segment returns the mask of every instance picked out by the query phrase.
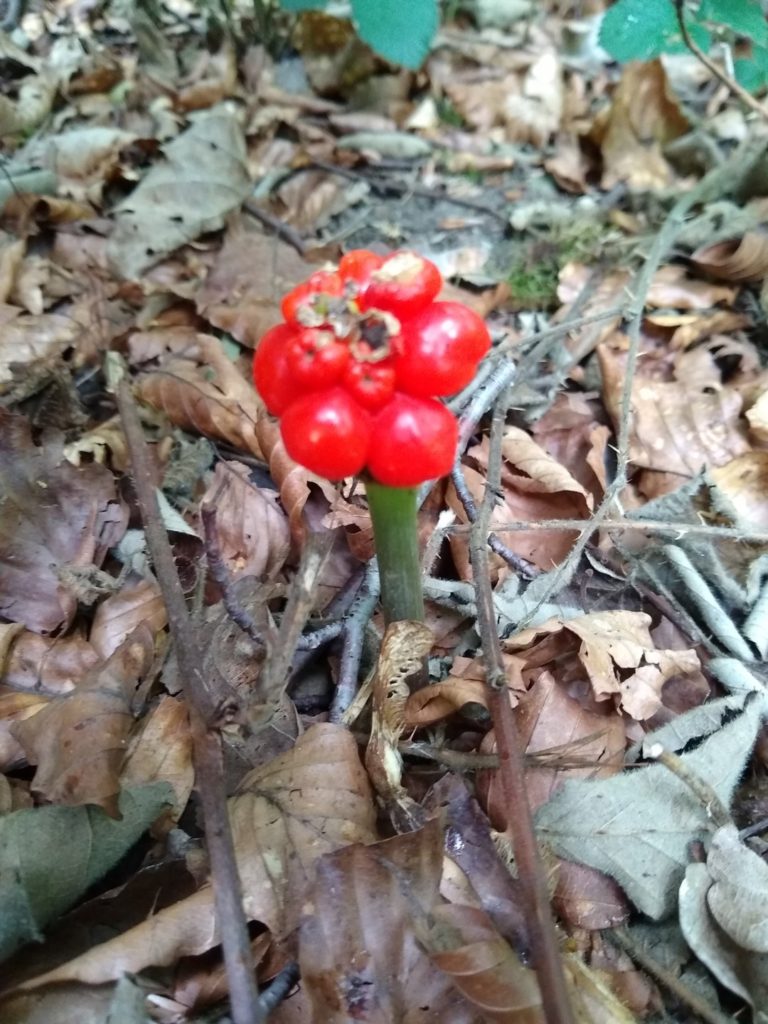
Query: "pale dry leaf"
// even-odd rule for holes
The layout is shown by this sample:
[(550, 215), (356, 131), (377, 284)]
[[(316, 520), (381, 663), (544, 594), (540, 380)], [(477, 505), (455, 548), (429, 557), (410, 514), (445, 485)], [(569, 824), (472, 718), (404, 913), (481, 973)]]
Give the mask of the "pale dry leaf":
[(227, 357), (217, 339), (208, 335), (197, 335), (198, 351), (196, 359), (170, 359), (161, 370), (143, 375), (138, 379), (137, 390), (140, 398), (156, 408), (162, 409), (174, 424), (192, 432), (227, 441), (236, 448), (253, 454), (258, 458), (264, 458), (256, 433), (257, 420), (264, 415), (264, 409), (254, 390)]
[(714, 484), (712, 495), (713, 503), (717, 510), (727, 515), (737, 525), (747, 530), (764, 529), (768, 526), (768, 451), (750, 451), (721, 466), (710, 469), (708, 476)]
[(61, 440), (50, 435), (41, 448), (32, 443), (28, 421), (0, 409), (0, 512), (0, 615), (11, 621), (23, 622), (28, 628), (38, 632), (50, 632), (71, 621), (77, 606), (77, 595), (58, 577), (61, 569), (85, 570), (101, 564), (107, 553), (121, 538), (127, 525), (127, 511), (119, 500), (113, 475), (103, 467), (94, 464), (77, 468), (63, 460)]
[(27, 766), (28, 762), (24, 749), (12, 733), (16, 724), (34, 716), (48, 704), (49, 698), (39, 694), (11, 692), (0, 694), (0, 772), (7, 772)]
[(57, 314), (26, 315), (20, 308), (7, 306), (0, 310), (2, 329), (0, 340), (0, 394), (17, 374), (33, 372), (35, 368), (52, 366), (64, 352), (75, 346), (79, 331), (78, 325), (69, 317)]
[(768, 441), (768, 391), (763, 391), (746, 412), (746, 416), (749, 422), (751, 432), (759, 441), (763, 442)]
[(123, 278), (134, 279), (164, 256), (203, 233), (221, 228), (227, 215), (240, 206), (250, 187), (243, 134), (235, 114), (218, 111), (193, 122), (190, 127), (165, 147), (164, 160), (156, 162), (132, 194), (114, 209), (116, 225), (108, 244), (110, 264)]
[[(187, 805), (194, 782), (194, 771), (192, 761), (192, 741), (188, 710), (183, 700), (165, 695), (145, 718), (140, 731), (132, 740), (121, 774), (121, 783), (128, 787), (156, 781), (163, 781), (169, 783), (174, 795), (173, 803), (163, 815), (160, 824), (160, 831), (165, 832), (176, 824)], [(152, 830), (158, 835), (158, 822)]]
[(29, 762), (38, 766), (32, 785), (47, 801), (69, 805), (98, 804), (111, 816), (116, 815), (120, 786), (120, 772), (125, 756), (128, 736), (133, 724), (132, 701), (136, 687), (152, 660), (153, 646), (150, 635), (138, 629), (107, 661), (91, 670), (74, 692), (52, 700), (33, 717), (14, 726), (12, 733), (25, 750)]
[(607, 190), (620, 182), (626, 182), (630, 188), (644, 191), (662, 188), (671, 184), (675, 177), (662, 152), (665, 144), (689, 131), (690, 125), (671, 93), (663, 66), (659, 60), (624, 64), (621, 79), (603, 123), (595, 125), (592, 133), (602, 152), (604, 167), (601, 185)]
[(718, 304), (731, 306), (735, 299), (738, 290), (734, 287), (718, 284), (691, 277), (686, 272), (685, 268), (679, 265), (671, 264), (658, 269), (651, 281), (645, 303), (652, 308), (666, 308), (670, 307), (685, 310), (708, 310)]
[(47, 138), (44, 165), (50, 167), (57, 175), (59, 194), (81, 202), (86, 200), (97, 204), (101, 201), (103, 190), (120, 163), (121, 153), (137, 140), (137, 136), (122, 129), (105, 125), (93, 125), (75, 129)]
[(542, 638), (564, 631), (578, 639), (574, 650), (586, 671), (595, 696), (599, 701), (618, 694), (618, 704), (631, 716), (639, 720), (650, 718), (661, 707), (661, 692), (664, 682), (672, 676), (698, 671), (701, 665), (694, 650), (657, 650), (649, 633), (650, 617), (646, 613), (626, 611), (596, 612), (566, 620), (554, 619), (524, 631), (504, 641), (504, 649), (519, 656), (527, 650), (529, 658)]
[(768, 953), (768, 865), (761, 856), (742, 842), (735, 825), (731, 824), (719, 829), (712, 838), (707, 858), (707, 867), (713, 882), (707, 894), (707, 903), (710, 911), (719, 925), (742, 949), (760, 953)]
[(17, 690), (53, 695), (66, 693), (74, 689), (90, 670), (101, 660), (85, 637), (77, 631), (63, 637), (46, 637), (30, 631), (23, 631), (17, 638), (10, 650), (0, 682)]
[(101, 658), (107, 659), (118, 649), (129, 635), (139, 627), (145, 627), (153, 637), (167, 625), (167, 613), (158, 582), (153, 577), (143, 577), (133, 574), (124, 583), (119, 590), (100, 603), (94, 616), (89, 637), (90, 644)]
[(101, 424), (86, 431), (64, 448), (64, 457), (75, 466), (95, 462), (104, 465), (108, 465), (117, 472), (126, 473), (130, 465), (126, 441), (119, 416), (115, 416)]
[(200, 503), (215, 508), (218, 543), (224, 561), (232, 577), (249, 576), (274, 578), (281, 570), (289, 553), (290, 533), (287, 515), (278, 504), (276, 492), (258, 486), (249, 480), (250, 468), (240, 462), (217, 462), (213, 478)]
[(5, 304), (9, 303), (15, 280), (23, 261), (27, 245), (26, 240), (21, 238), (15, 239), (3, 232), (0, 238), (0, 303)]
[[(737, 391), (724, 386), (719, 389), (689, 387), (686, 381), (662, 381), (636, 376), (632, 386), (632, 408), (633, 414), (630, 450), (630, 460), (638, 466), (688, 477), (693, 476), (702, 469), (721, 466), (748, 450), (749, 446), (739, 419), (743, 401)], [(606, 406), (615, 422), (620, 418), (620, 400), (624, 376), (622, 361), (605, 345), (600, 345), (598, 351), (603, 378), (603, 395)]]

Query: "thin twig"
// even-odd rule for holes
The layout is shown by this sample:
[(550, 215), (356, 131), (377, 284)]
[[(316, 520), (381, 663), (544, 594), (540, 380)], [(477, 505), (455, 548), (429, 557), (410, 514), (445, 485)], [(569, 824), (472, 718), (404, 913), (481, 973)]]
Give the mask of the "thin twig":
[[(496, 533), (489, 533), (487, 541), (492, 550), (499, 555), (522, 577), (531, 580), (540, 574), (540, 570), (532, 563), (507, 547), (500, 539)], [(475, 524), (477, 517), (477, 507), (464, 478), (460, 459), (457, 460), (452, 471), (451, 477), (458, 497), (462, 504), (470, 524)], [(456, 533), (459, 529), (451, 529), (446, 532)]]
[(215, 729), (222, 717), (222, 705), (210, 691), (202, 675), (203, 654), (191, 622), (175, 566), (172, 550), (161, 517), (146, 441), (128, 380), (124, 378), (118, 387), (117, 400), (131, 462), (133, 479), (149, 550), (168, 615), (169, 624), (190, 713), (196, 783), (202, 806), (207, 847), (210, 859), (215, 909), (225, 962), (234, 1024), (260, 1024), (266, 1019), (259, 1002), (241, 886), (228, 814), (220, 733)]
[[(717, 539), (731, 539), (762, 544), (768, 542), (768, 532), (759, 530), (750, 531), (740, 527), (727, 527), (705, 524), (692, 524), (627, 518), (620, 520), (609, 519), (601, 522), (600, 529), (615, 532), (623, 532), (640, 531), (654, 533), (672, 534), (677, 539), (689, 536)], [(519, 520), (497, 523), (495, 527), (496, 533), (540, 531), (561, 531), (593, 532), (592, 520), (566, 518), (566, 519)], [(471, 525), (456, 523), (447, 528), (447, 532), (454, 534), (471, 532)]]
[(478, 627), (486, 670), (486, 686), (500, 764), (498, 770), (508, 816), (512, 829), (515, 859), (527, 905), (527, 919), (533, 954), (547, 1024), (571, 1024), (572, 1018), (558, 944), (525, 785), (524, 753), (507, 691), (506, 676), (498, 634), (490, 575), (487, 539), (492, 508), (500, 481), (501, 467), (501, 443), (506, 404), (503, 400), (498, 403), (493, 417), (486, 492), (476, 520), (470, 546), (473, 581), (476, 594)]
[(365, 576), (351, 609), (344, 621), (342, 649), (336, 691), (330, 712), (330, 722), (342, 722), (345, 713), (354, 700), (357, 692), (359, 671), (363, 648), (366, 627), (376, 606), (380, 590), (378, 567), (376, 560), (372, 559), (368, 564)]
[(302, 238), (292, 226), (275, 217), (262, 208), (255, 201), (249, 200), (243, 204), (244, 210), (266, 227), (273, 231), (276, 236), (293, 247), (300, 256), (306, 256), (306, 246)]
[(692, 38), (684, 19), (684, 0), (675, 0), (675, 5), (678, 23), (684, 43), (692, 53), (702, 64), (738, 98), (753, 111), (760, 115), (764, 120), (768, 120), (768, 110), (739, 83), (722, 69), (706, 54), (699, 47)]

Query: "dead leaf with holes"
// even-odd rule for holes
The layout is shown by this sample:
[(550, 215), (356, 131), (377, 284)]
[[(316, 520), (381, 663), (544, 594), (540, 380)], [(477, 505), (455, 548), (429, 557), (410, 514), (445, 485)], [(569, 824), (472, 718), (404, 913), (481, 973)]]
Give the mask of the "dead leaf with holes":
[(131, 195), (114, 209), (115, 227), (107, 245), (111, 267), (124, 278), (137, 280), (141, 273), (177, 248), (202, 234), (222, 228), (228, 214), (239, 207), (251, 187), (246, 161), (245, 145), (241, 128), (235, 113), (216, 112), (197, 120), (164, 148), (164, 160), (156, 162)]
[(133, 725), (132, 700), (137, 686), (153, 659), (153, 642), (148, 630), (142, 628), (133, 633), (111, 657), (93, 669), (71, 694), (53, 699), (33, 716), (13, 726), (12, 734), (24, 749), (29, 762), (38, 766), (31, 786), (48, 801), (67, 805), (98, 804), (112, 817), (116, 814), (120, 787), (120, 772), (125, 758), (128, 736)]
[(51, 632), (72, 621), (77, 605), (75, 589), (60, 579), (59, 570), (84, 570), (100, 566), (107, 553), (122, 537), (127, 524), (127, 513), (118, 496), (113, 475), (103, 467), (94, 464), (78, 468), (63, 459), (61, 440), (50, 436), (40, 448), (32, 442), (29, 425), (24, 418), (0, 409), (0, 531), (0, 615), (13, 622), (21, 622), (35, 632)]

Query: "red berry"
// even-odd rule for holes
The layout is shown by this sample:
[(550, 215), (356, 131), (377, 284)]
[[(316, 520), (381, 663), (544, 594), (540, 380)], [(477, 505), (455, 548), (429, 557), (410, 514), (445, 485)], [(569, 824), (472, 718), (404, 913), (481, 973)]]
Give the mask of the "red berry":
[(338, 266), (338, 272), (343, 281), (352, 281), (361, 287), (368, 284), (374, 272), (378, 270), (386, 258), (369, 250), (359, 249), (361, 250), (352, 250), (343, 256)]
[(441, 396), (453, 394), (468, 384), (475, 374), (478, 363), (490, 347), (491, 339), (484, 321), (468, 307), (456, 302), (434, 302), (402, 322), (400, 336), (393, 342), (398, 389), (417, 396)]
[(371, 435), (368, 469), (375, 480), (388, 486), (409, 487), (448, 474), (454, 463), (458, 438), (458, 424), (452, 413), (438, 401), (398, 393), (375, 417)]
[(393, 396), (395, 389), (395, 371), (390, 360), (377, 363), (353, 360), (347, 366), (342, 379), (342, 385), (362, 406), (371, 411), (376, 411), (383, 407)]
[(274, 415), (279, 416), (291, 402), (303, 394), (303, 390), (298, 384), (293, 371), (288, 365), (287, 356), (288, 346), (296, 338), (297, 327), (292, 324), (279, 324), (267, 331), (261, 339), (254, 355), (253, 368), (254, 384), (268, 411)]
[(392, 313), (399, 318), (409, 316), (433, 301), (442, 287), (442, 278), (438, 269), (432, 262), (412, 252), (397, 252), (386, 258), (379, 269), (374, 271), (358, 302), (361, 310), (376, 308)]
[(313, 273), (308, 279), (297, 286), (284, 296), (281, 302), (282, 315), (286, 321), (299, 321), (301, 308), (310, 308), (321, 313), (325, 312), (324, 306), (328, 306), (328, 299), (341, 296), (343, 292), (343, 283), (341, 277), (334, 271), (321, 270)]
[(281, 432), (286, 451), (296, 462), (318, 475), (334, 481), (359, 473), (366, 465), (370, 444), (371, 422), (369, 414), (343, 389), (338, 387), (325, 391), (314, 392), (299, 399), (288, 407), (280, 422)]
[(303, 392), (326, 389), (339, 381), (350, 358), (349, 347), (337, 341), (335, 335), (330, 331), (319, 328), (301, 328), (288, 344), (286, 356), (288, 368), (295, 376), (296, 384)]

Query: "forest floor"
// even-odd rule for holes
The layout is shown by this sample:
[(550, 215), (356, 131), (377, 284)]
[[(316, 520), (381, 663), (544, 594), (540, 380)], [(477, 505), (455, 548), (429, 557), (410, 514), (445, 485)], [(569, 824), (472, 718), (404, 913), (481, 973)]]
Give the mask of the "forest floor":
[[(550, 936), (574, 1022), (768, 1020), (768, 748), (764, 734), (768, 637), (768, 233), (768, 111), (748, 108), (692, 54), (619, 66), (596, 44), (596, 19), (576, 20), (555, 3), (487, 23), (467, 18), (443, 25), (420, 72), (397, 69), (370, 53), (347, 22), (315, 12), (292, 18), (273, 11), (266, 46), (239, 7), (229, 25), (178, 0), (166, 6), (64, 4), (31, 10), (0, 41), (0, 429), (0, 1020), (2, 1024), (213, 1021), (530, 1022), (552, 1017), (552, 966), (540, 944)], [(355, 479), (336, 486), (294, 464), (250, 380), (253, 348), (279, 317), (282, 294), (353, 248), (417, 251), (440, 267), (445, 293), (486, 317), (494, 343), (474, 382), (451, 400), (463, 441), (452, 475), (426, 487), (420, 511), (427, 621), (383, 625), (366, 492)], [(521, 755), (516, 777), (497, 770), (499, 714), (485, 676), (489, 665), (503, 671), (505, 711)], [(429, 677), (410, 689), (401, 682), (426, 656)], [(256, 999), (245, 956), (255, 960), (261, 997)], [(540, 854), (531, 855), (528, 803)]]

